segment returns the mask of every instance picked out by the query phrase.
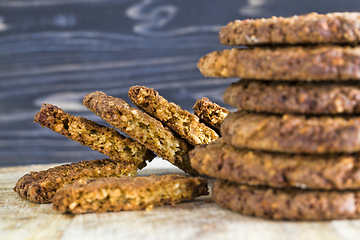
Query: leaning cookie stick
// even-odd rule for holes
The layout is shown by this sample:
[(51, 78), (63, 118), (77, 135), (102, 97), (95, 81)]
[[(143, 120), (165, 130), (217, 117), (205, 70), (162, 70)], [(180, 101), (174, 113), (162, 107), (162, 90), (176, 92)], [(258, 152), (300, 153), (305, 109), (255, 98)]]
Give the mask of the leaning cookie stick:
[(222, 107), (215, 103), (211, 102), (208, 98), (204, 97), (196, 101), (195, 105), (193, 106), (194, 112), (195, 116), (196, 115), (204, 122), (209, 126), (213, 128), (219, 135), (220, 133), (220, 125), (230, 111), (225, 108)]
[(14, 187), (14, 191), (18, 193), (21, 198), (34, 202), (41, 203), (47, 203), (51, 202), (57, 190), (65, 185), (75, 182), (75, 180), (82, 179), (106, 177), (136, 176), (138, 167), (132, 163), (119, 162), (119, 161), (107, 159), (95, 160), (87, 161), (83, 161), (76, 163), (67, 164), (59, 166), (42, 171), (29, 173), (20, 178)]
[(56, 194), (53, 201), (53, 208), (55, 211), (77, 213), (95, 212), (99, 213), (106, 212), (151, 209), (154, 205), (173, 204), (183, 201), (188, 201), (202, 195), (208, 195), (207, 180), (197, 177), (191, 177), (175, 174), (158, 176), (154, 175), (146, 177), (99, 178), (101, 179), (84, 180), (78, 181), (59, 190)]
[(199, 117), (183, 109), (177, 104), (167, 101), (164, 97), (160, 96), (158, 92), (153, 89), (141, 86), (132, 86), (129, 91), (129, 96), (134, 104), (145, 112), (159, 120), (193, 145), (209, 143), (219, 137), (215, 131), (199, 121)]
[(97, 91), (86, 95), (83, 100), (83, 104), (90, 110), (116, 128), (117, 128), (139, 142), (159, 156), (192, 175), (196, 175), (197, 171), (192, 168), (190, 164), (190, 160), (188, 154), (189, 146), (186, 141), (177, 137), (167, 128), (163, 126), (161, 122), (156, 119), (137, 109), (132, 107), (122, 99), (106, 95), (105, 93)]
[(46, 127), (69, 138), (70, 139), (78, 142), (108, 156), (110, 159), (117, 159), (122, 161), (135, 163), (140, 168), (146, 167), (146, 160), (151, 161), (155, 156), (152, 152), (137, 142), (120, 134), (117, 130), (97, 124), (97, 123), (82, 117), (76, 117), (65, 112), (56, 106), (44, 103), (40, 111), (34, 116), (34, 121), (39, 123), (42, 127)]

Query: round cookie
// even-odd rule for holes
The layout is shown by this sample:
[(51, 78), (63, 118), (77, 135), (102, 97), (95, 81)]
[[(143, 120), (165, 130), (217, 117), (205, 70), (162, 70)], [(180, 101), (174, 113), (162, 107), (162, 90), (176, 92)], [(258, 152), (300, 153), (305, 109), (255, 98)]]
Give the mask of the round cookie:
[(345, 114), (360, 113), (360, 84), (356, 82), (343, 82), (339, 83), (333, 82), (318, 82), (308, 83), (304, 82), (256, 81), (242, 79), (236, 83), (232, 83), (225, 91), (223, 97), (224, 102), (240, 109), (253, 112), (275, 113), (282, 114), (286, 113), (309, 114)]
[(330, 153), (351, 153), (360, 151), (360, 117), (350, 117), (330, 116), (312, 117), (289, 115), (270, 115), (255, 113), (249, 113), (241, 111), (234, 113), (229, 113), (221, 125), (221, 135), (225, 141), (236, 147), (278, 152), (323, 154)]
[(202, 174), (221, 179), (248, 185), (258, 185), (274, 187), (274, 188), (295, 187), (314, 189), (324, 189), (328, 190), (333, 189), (343, 190), (348, 189), (360, 189), (360, 155), (353, 155), (349, 154), (339, 155), (303, 155), (297, 154), (275, 153), (245, 149), (238, 149), (224, 142), (219, 139), (207, 145), (201, 145), (197, 146), (189, 153), (192, 167)]
[(339, 43), (343, 44), (347, 43), (354, 44), (360, 41), (360, 13), (356, 12), (339, 12), (324, 14), (319, 14), (314, 12), (309, 14), (284, 18), (285, 17), (274, 17), (270, 18), (237, 20), (229, 23), (219, 31), (219, 36), (220, 42), (225, 45), (243, 45), (248, 46), (270, 44), (308, 44)]
[(317, 46), (295, 46), (268, 48), (227, 49), (222, 51), (211, 52), (200, 59), (198, 63), (198, 67), (201, 73), (206, 77), (219, 77), (223, 78), (232, 77), (237, 77), (249, 79), (266, 80), (313, 81), (341, 81), (356, 80), (360, 79), (360, 47), (341, 46), (329, 45), (321, 45)]
[(212, 199), (220, 206), (243, 214), (266, 218), (277, 219), (302, 220), (322, 220), (345, 219), (351, 219), (360, 218), (360, 191), (322, 191), (295, 189), (276, 189), (261, 187), (256, 187), (243, 185), (222, 180), (217, 180), (212, 189)]

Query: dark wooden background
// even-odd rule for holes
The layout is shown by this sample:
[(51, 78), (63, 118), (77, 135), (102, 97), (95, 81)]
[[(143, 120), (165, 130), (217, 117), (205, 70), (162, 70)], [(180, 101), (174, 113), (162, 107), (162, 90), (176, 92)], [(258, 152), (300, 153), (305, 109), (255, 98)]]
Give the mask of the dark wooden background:
[(304, 1), (276, 0), (176, 0), (170, 1), (158, 0), (0, 0), (0, 166), (9, 166), (48, 163), (70, 162), (105, 157), (48, 129), (41, 128), (38, 124), (33, 122), (33, 117), (43, 102), (55, 104), (69, 113), (105, 123), (80, 104), (84, 95), (93, 91), (100, 90), (128, 101), (127, 92), (130, 86), (138, 84), (154, 88), (164, 97), (190, 111), (196, 100), (204, 96), (223, 106), (222, 95), (225, 88), (236, 79), (218, 79), (204, 78), (197, 69), (196, 64), (199, 58), (209, 52), (226, 48), (218, 43), (218, 32), (220, 27), (235, 19), (298, 15), (315, 11), (322, 13), (337, 11), (360, 11), (360, 0), (308, 0)]

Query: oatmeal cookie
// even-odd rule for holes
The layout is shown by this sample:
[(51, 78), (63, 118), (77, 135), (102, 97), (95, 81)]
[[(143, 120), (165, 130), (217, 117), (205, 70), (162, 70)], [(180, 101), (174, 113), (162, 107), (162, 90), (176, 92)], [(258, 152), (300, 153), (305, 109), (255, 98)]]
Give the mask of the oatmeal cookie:
[(322, 220), (345, 219), (355, 219), (360, 218), (360, 191), (324, 191), (314, 190), (292, 189), (275, 189), (263, 187), (248, 186), (221, 180), (217, 180), (212, 189), (212, 199), (220, 206), (243, 214), (273, 219), (306, 220)]
[(153, 89), (141, 86), (132, 86), (129, 91), (129, 96), (133, 103), (148, 114), (156, 118), (193, 145), (202, 144), (206, 144), (218, 138), (219, 136), (215, 131), (199, 121), (199, 117), (183, 109), (178, 105), (172, 102), (169, 102), (156, 91)]
[(282, 114), (286, 113), (301, 114), (332, 114), (330, 115), (360, 113), (360, 84), (356, 82), (313, 82), (311, 83), (301, 82), (260, 81), (243, 79), (235, 83), (232, 83), (225, 91), (223, 97), (224, 102), (230, 105), (243, 110), (252, 112), (275, 113)]
[(65, 112), (60, 108), (51, 104), (43, 103), (41, 110), (35, 114), (34, 121), (39, 123), (42, 127), (46, 127), (79, 143), (106, 155), (110, 158), (116, 160), (135, 163), (140, 169), (146, 166), (146, 160), (151, 161), (155, 156), (152, 152), (137, 142), (120, 134), (116, 129), (97, 124), (96, 122), (89, 120), (83, 117), (77, 117)]
[(237, 20), (229, 23), (219, 31), (219, 36), (220, 42), (225, 45), (240, 45), (249, 46), (275, 44), (289, 44), (293, 45), (304, 44), (320, 44), (328, 43), (355, 44), (360, 41), (360, 13), (356, 12), (337, 12), (325, 14), (319, 14), (314, 12), (309, 14), (289, 17), (272, 17), (270, 18)]
[(320, 45), (318, 46), (295, 46), (268, 48), (238, 49), (227, 49), (221, 52), (217, 51), (208, 54), (201, 58), (198, 63), (198, 67), (202, 74), (207, 77), (220, 77), (224, 78), (231, 77), (237, 77), (249, 79), (264, 80), (314, 81), (335, 81), (360, 80), (360, 47), (341, 46), (329, 45)]
[(270, 115), (255, 113), (249, 113), (241, 111), (234, 113), (229, 113), (221, 125), (221, 135), (225, 141), (236, 147), (278, 152), (323, 154), (330, 153), (351, 153), (360, 151), (360, 117), (356, 116), (350, 117), (332, 116), (309, 117), (298, 115)]
[(188, 201), (202, 195), (208, 195), (208, 188), (206, 180), (198, 177), (189, 177), (176, 174), (170, 175), (153, 175), (146, 177), (103, 178), (90, 180), (84, 180), (78, 181), (59, 190), (56, 194), (53, 201), (53, 208), (55, 211), (77, 213), (95, 212), (99, 213), (103, 212), (107, 212), (150, 209), (154, 206), (166, 204), (174, 204), (183, 201)]
[(235, 148), (220, 139), (206, 145), (201, 145), (197, 146), (189, 153), (192, 166), (201, 174), (221, 179), (248, 185), (261, 185), (276, 188), (294, 187), (312, 189), (324, 189), (328, 190), (333, 189), (341, 190), (350, 189), (360, 189), (360, 154), (322, 155), (294, 154), (276, 153)]
[(34, 202), (41, 203), (48, 203), (52, 202), (53, 197), (58, 189), (68, 184), (75, 182), (75, 180), (81, 179), (109, 177), (135, 176), (137, 173), (137, 166), (132, 163), (119, 162), (114, 160), (106, 159), (95, 159), (97, 160), (84, 161), (58, 166), (42, 171), (29, 173), (20, 178), (14, 187), (14, 191), (18, 193), (21, 198)]
[(208, 98), (204, 97), (196, 101), (195, 105), (193, 106), (194, 112), (195, 116), (196, 115), (204, 122), (209, 126), (215, 130), (216, 130), (219, 135), (220, 131), (220, 125), (224, 119), (230, 111), (223, 107), (222, 107), (215, 103), (211, 102)]
[(188, 151), (191, 146), (184, 140), (174, 135), (168, 128), (163, 126), (161, 122), (145, 113), (137, 109), (132, 107), (122, 99), (107, 95), (105, 93), (97, 91), (89, 94), (84, 97), (83, 102), (84, 105), (93, 112), (114, 127), (120, 130), (132, 138), (136, 140), (155, 153), (160, 157), (170, 162), (181, 169), (193, 175), (198, 174), (195, 170), (191, 168)]

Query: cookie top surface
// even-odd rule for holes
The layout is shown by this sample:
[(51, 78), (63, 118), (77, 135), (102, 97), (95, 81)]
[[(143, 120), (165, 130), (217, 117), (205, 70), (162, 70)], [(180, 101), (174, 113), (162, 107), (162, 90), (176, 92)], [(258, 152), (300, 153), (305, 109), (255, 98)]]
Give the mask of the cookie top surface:
[(356, 116), (352, 117), (331, 116), (311, 117), (296, 115), (273, 115), (254, 113), (241, 112), (229, 113), (221, 125), (221, 133), (223, 140), (236, 147), (278, 152), (319, 154), (336, 153), (352, 153), (360, 151), (360, 117)]
[(325, 114), (332, 114), (330, 115), (360, 113), (360, 83), (354, 82), (314, 82), (310, 83), (302, 82), (263, 81), (249, 80), (243, 79), (235, 83), (232, 83), (225, 91), (223, 96), (224, 102), (230, 105), (246, 111), (283, 114), (287, 113), (298, 114), (312, 114), (316, 115)]
[(222, 51), (211, 52), (200, 59), (197, 66), (202, 74), (207, 77), (217, 77), (221, 78), (236, 77), (248, 79), (264, 80), (313, 81), (337, 81), (360, 80), (360, 47), (341, 46), (331, 45), (320, 45), (318, 46), (304, 46), (270, 47), (264, 48), (226, 49)]
[(289, 17), (272, 17), (270, 18), (237, 20), (229, 23), (220, 29), (219, 38), (221, 43), (227, 45), (240, 45), (249, 46), (275, 44), (318, 44), (331, 43), (354, 44), (360, 41), (360, 13), (356, 12), (337, 12), (325, 14), (319, 14), (314, 12), (309, 14)]
[(323, 191), (295, 189), (275, 189), (263, 187), (248, 186), (221, 180), (217, 180), (212, 189), (212, 196), (214, 201), (221, 206), (243, 214), (273, 219), (306, 220), (323, 220), (346, 219), (355, 219), (360, 218), (360, 191)]
[(196, 146), (190, 153), (191, 165), (202, 174), (217, 178), (248, 185), (257, 185), (268, 186), (276, 188), (282, 188), (291, 187), (313, 189), (336, 189), (340, 190), (349, 189), (360, 189), (360, 155), (346, 154), (339, 155), (333, 154), (328, 155), (298, 154), (274, 153), (270, 152), (236, 148), (219, 139), (207, 145)]

